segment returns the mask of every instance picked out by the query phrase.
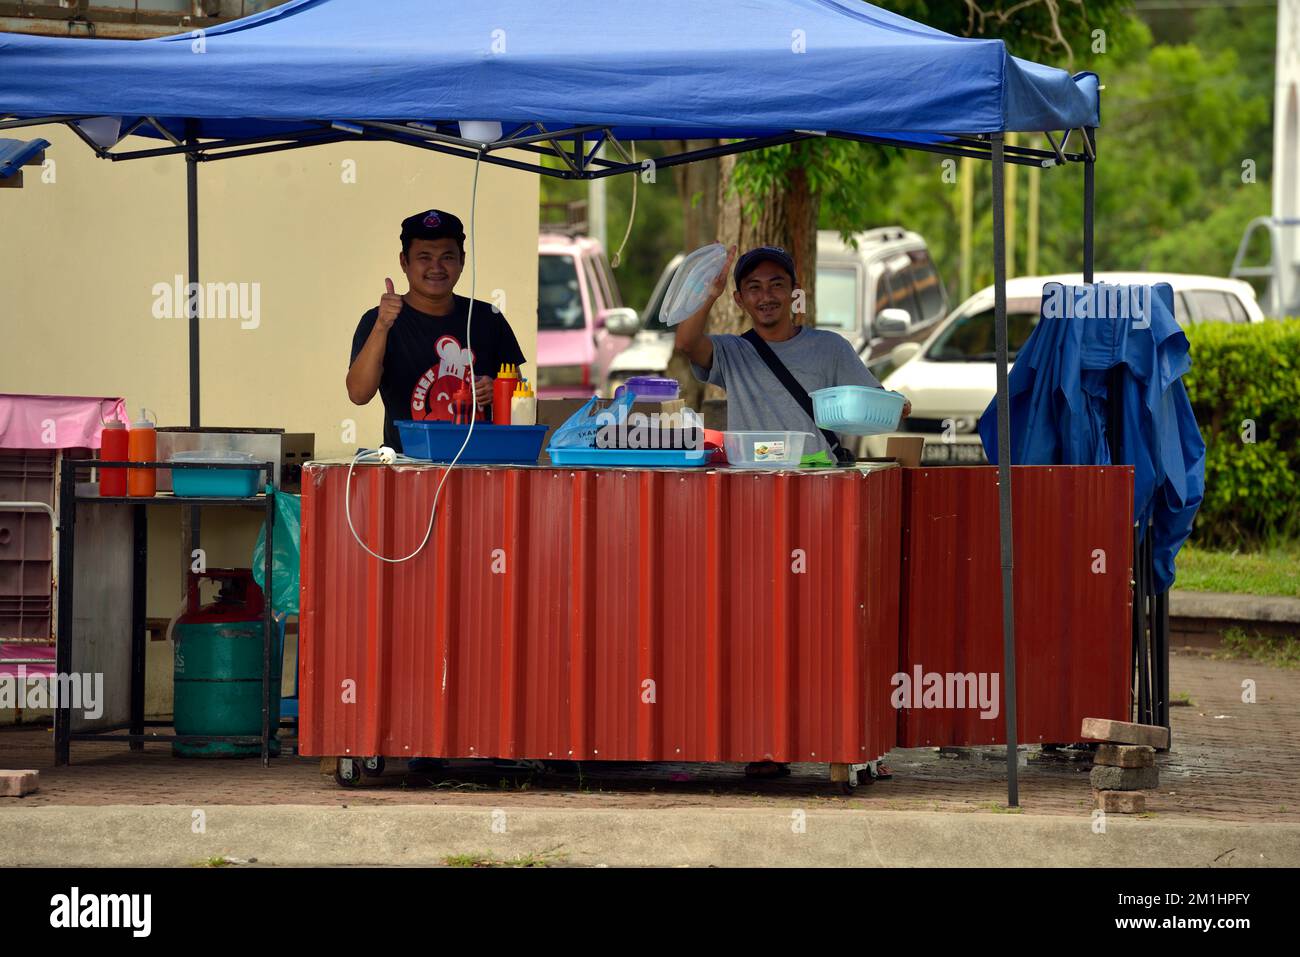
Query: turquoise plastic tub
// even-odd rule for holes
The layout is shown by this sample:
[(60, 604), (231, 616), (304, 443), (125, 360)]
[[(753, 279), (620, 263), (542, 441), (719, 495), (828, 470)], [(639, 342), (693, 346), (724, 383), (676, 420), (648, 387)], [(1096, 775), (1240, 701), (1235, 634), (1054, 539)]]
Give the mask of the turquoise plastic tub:
[[(174, 496), (181, 497), (250, 497), (258, 494), (260, 469), (255, 467), (247, 469), (215, 468), (178, 468), (172, 470), (172, 483)], [(203, 450), (176, 452), (170, 457), (169, 462), (180, 463), (205, 463), (226, 465), (257, 462), (256, 457), (251, 453), (225, 450), (221, 451)]]

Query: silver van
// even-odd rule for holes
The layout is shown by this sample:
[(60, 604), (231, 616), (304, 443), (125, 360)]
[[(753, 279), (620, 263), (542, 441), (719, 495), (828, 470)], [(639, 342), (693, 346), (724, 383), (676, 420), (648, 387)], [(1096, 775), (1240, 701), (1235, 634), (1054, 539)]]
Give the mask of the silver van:
[[(866, 362), (881, 358), (900, 342), (922, 340), (948, 311), (947, 293), (932, 261), (923, 236), (892, 225), (855, 234), (856, 247), (843, 241), (838, 232), (822, 230), (818, 234), (815, 306), (817, 327), (834, 330), (847, 338)], [(664, 325), (658, 313), (674, 274), (685, 257), (678, 252), (664, 268), (641, 315), (643, 324), (627, 347), (612, 358), (605, 381), (605, 396), (634, 375), (665, 375), (673, 351), (674, 331)]]

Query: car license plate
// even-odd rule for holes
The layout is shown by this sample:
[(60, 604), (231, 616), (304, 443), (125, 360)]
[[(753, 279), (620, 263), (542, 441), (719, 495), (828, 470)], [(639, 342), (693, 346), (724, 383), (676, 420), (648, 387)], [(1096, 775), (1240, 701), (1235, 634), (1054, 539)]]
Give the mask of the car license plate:
[(938, 442), (934, 443), (927, 441), (922, 450), (921, 460), (923, 464), (985, 464), (986, 461), (981, 443), (948, 443)]

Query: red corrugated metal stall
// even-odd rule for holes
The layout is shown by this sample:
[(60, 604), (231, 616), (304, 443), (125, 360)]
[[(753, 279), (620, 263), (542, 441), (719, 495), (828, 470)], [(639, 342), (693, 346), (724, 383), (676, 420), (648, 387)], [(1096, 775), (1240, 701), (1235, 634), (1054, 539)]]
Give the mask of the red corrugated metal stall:
[[(430, 543), (415, 559), (395, 566), (367, 557), (349, 532), (344, 506), (347, 465), (317, 463), (305, 469), (302, 520), (300, 746), (303, 754), (622, 760), (863, 762), (893, 748), (898, 721), (886, 694), (898, 661), (898, 607), (902, 470), (801, 472), (459, 468), (447, 479)], [(353, 522), (371, 549), (392, 557), (410, 553), (424, 536), (441, 468), (357, 466), (351, 492)]]
[[(1013, 534), (1018, 702), (1017, 724), (1020, 743), (1068, 743), (1078, 740), (1082, 717), (1129, 718), (1133, 473), (1131, 467), (1043, 466), (1013, 468)], [(1003, 652), (997, 471), (994, 467), (948, 467), (904, 470), (902, 669), (903, 673), (974, 674), (1003, 674)], [(913, 708), (900, 711), (899, 745), (905, 747), (1005, 743), (1005, 717), (981, 718), (979, 708)]]

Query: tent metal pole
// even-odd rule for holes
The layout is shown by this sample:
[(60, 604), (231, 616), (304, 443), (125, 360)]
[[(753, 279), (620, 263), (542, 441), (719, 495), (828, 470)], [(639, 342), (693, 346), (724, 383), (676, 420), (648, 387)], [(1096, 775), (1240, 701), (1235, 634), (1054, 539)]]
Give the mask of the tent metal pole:
[[(198, 209), (197, 157), (192, 153), (186, 155), (188, 273), (186, 292), (196, 290), (199, 280)], [(187, 295), (189, 358), (189, 409), (190, 427), (200, 427), (200, 379), (199, 294)], [(189, 145), (197, 145), (194, 137), (188, 137)]]
[[(1083, 253), (1083, 278), (1085, 283), (1092, 283), (1094, 279), (1094, 217), (1095, 195), (1095, 159), (1086, 159), (1084, 163), (1084, 205), (1083, 214), (1084, 218)], [(1092, 143), (1096, 131), (1085, 129), (1083, 133), (1086, 140)], [(1095, 157), (1095, 145), (1093, 151)]]
[(1016, 662), (1014, 624), (1011, 451), (1008, 374), (1009, 355), (1006, 308), (1006, 271), (1005, 200), (1003, 134), (997, 133), (992, 136), (992, 174), (993, 242), (997, 371), (998, 462), (999, 516), (1002, 582), (1004, 699), (1005, 704), (1008, 807), (1018, 807), (1018, 764)]
[[(200, 427), (200, 338), (199, 311), (201, 296), (199, 287), (198, 182), (197, 178), (198, 156), (192, 152), (186, 154), (187, 234), (188, 259), (187, 268), (187, 307), (189, 354), (189, 411), (190, 427)], [(182, 569), (188, 568), (188, 558), (200, 545), (201, 509), (192, 506), (182, 523)], [(198, 141), (194, 133), (194, 121), (187, 121), (187, 144), (197, 146)], [(182, 572), (182, 594), (186, 590), (187, 576)]]
[(1170, 676), (1169, 647), (1169, 594), (1167, 590), (1155, 595), (1154, 625), (1156, 637), (1157, 664), (1159, 669), (1159, 678), (1157, 689), (1159, 696), (1159, 707), (1157, 713), (1157, 723), (1171, 731), (1169, 682)]

